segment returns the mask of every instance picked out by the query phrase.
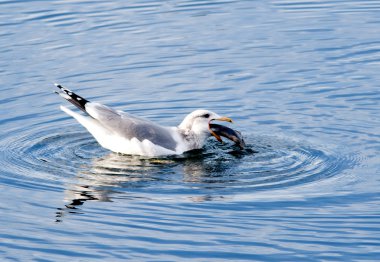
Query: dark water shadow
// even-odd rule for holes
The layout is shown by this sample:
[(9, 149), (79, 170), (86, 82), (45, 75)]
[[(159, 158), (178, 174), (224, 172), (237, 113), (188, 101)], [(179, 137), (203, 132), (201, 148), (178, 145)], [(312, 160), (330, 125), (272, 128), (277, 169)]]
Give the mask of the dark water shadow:
[(185, 195), (188, 200), (196, 202), (211, 201), (224, 196), (214, 196), (207, 193), (207, 191), (223, 188), (235, 179), (228, 175), (229, 171), (237, 167), (243, 157), (258, 153), (249, 146), (243, 150), (230, 144), (223, 145), (222, 150), (218, 150), (216, 143), (205, 149), (191, 151), (179, 156), (173, 156), (158, 158), (150, 158), (112, 153), (93, 159), (90, 165), (83, 166), (76, 176), (74, 183), (69, 183), (65, 190), (65, 200), (66, 204), (62, 207), (57, 208), (56, 217), (56, 222), (62, 222), (65, 214), (80, 214), (84, 212), (82, 206), (88, 201), (112, 202), (115, 196), (130, 200), (154, 200), (156, 195), (166, 194), (170, 198), (181, 197)]
[(88, 201), (111, 202), (115, 200), (142, 201), (189, 201), (194, 202), (217, 201), (225, 201), (239, 195), (248, 197), (263, 191), (286, 190), (295, 187), (310, 184), (342, 174), (344, 170), (354, 167), (357, 163), (355, 156), (343, 156), (316, 148), (303, 142), (295, 142), (290, 140), (267, 136), (257, 136), (248, 139), (247, 148), (243, 150), (228, 143), (223, 145), (210, 141), (203, 150), (192, 151), (180, 156), (160, 158), (148, 158), (110, 153), (104, 156), (86, 160), (77, 171), (76, 175), (65, 185), (65, 207), (59, 208), (56, 215), (57, 221), (61, 221), (65, 213), (79, 213), (84, 212), (81, 206)]

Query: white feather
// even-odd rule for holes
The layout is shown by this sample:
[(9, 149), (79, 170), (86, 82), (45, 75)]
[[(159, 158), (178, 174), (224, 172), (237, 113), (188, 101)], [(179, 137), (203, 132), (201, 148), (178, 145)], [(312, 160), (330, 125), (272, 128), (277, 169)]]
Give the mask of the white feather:
[[(178, 127), (162, 127), (147, 120), (131, 116), (128, 114), (120, 111), (116, 111), (103, 105), (96, 103), (87, 103), (85, 107), (86, 111), (90, 116), (86, 116), (77, 113), (63, 106), (60, 107), (63, 111), (74, 118), (89, 131), (102, 147), (118, 153), (148, 156), (152, 157), (157, 156), (180, 154), (190, 150), (202, 148), (206, 140), (210, 135), (208, 128), (208, 124), (211, 119), (219, 118), (219, 115), (207, 110), (197, 110), (189, 114)], [(155, 136), (152, 140), (148, 139), (143, 139), (139, 140), (138, 137), (145, 137), (135, 132), (146, 132), (146, 128), (150, 130), (155, 134), (160, 135), (157, 143), (153, 143)], [(168, 147), (161, 146), (170, 143), (175, 144), (172, 150)], [(210, 116), (207, 118), (203, 117), (206, 114)]]

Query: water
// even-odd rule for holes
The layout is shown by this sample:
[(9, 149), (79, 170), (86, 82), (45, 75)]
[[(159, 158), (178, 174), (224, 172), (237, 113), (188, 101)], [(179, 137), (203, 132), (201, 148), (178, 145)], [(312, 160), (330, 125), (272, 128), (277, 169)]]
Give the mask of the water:
[[(1, 112), (0, 153), (0, 256), (2, 261), (196, 261), (217, 261), (262, 260), (283, 261), (348, 260), (373, 261), (380, 257), (380, 178), (380, 87), (380, 17), (380, 1), (128, 1), (10, 1), (0, 1), (0, 108)], [(205, 107), (235, 120), (234, 128), (242, 132), (249, 146), (242, 152), (229, 143), (222, 145), (211, 139), (203, 150), (176, 157), (156, 159), (117, 155), (101, 148), (82, 127), (57, 108), (64, 102), (53, 93), (53, 82), (58, 82), (86, 97), (167, 125), (177, 125), (189, 111)]]

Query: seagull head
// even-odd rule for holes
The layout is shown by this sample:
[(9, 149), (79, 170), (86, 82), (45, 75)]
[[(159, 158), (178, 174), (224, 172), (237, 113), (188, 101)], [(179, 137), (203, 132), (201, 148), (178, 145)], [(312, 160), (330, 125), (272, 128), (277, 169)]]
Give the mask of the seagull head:
[(224, 121), (232, 123), (231, 119), (227, 117), (221, 116), (211, 111), (207, 110), (199, 109), (201, 110), (196, 110), (186, 116), (185, 118), (179, 126), (179, 128), (186, 131), (186, 132), (190, 132), (196, 135), (205, 139), (211, 135), (213, 135), (218, 141), (222, 141), (221, 137), (213, 131), (212, 131), (210, 127), (210, 123), (215, 120), (220, 121)]

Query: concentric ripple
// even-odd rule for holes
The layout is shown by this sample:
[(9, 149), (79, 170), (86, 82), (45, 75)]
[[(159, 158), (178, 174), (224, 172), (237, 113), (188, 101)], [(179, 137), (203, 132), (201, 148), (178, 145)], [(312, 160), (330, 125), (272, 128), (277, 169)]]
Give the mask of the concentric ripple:
[[(205, 149), (187, 153), (180, 156), (161, 158), (150, 158), (122, 155), (110, 152), (100, 147), (97, 143), (88, 133), (80, 131), (67, 132), (67, 130), (53, 128), (49, 130), (34, 130), (29, 134), (12, 141), (6, 141), (5, 146), (7, 160), (3, 162), (13, 164), (6, 167), (13, 175), (7, 178), (12, 180), (13, 185), (33, 187), (45, 190), (64, 189), (71, 193), (83, 195), (83, 190), (95, 195), (106, 188), (110, 191), (144, 194), (144, 197), (153, 198), (160, 196), (170, 199), (174, 199), (180, 196), (215, 195), (224, 196), (242, 194), (252, 194), (258, 191), (267, 190), (282, 189), (328, 178), (340, 173), (355, 162), (352, 160), (344, 159), (305, 144), (274, 137), (260, 136), (247, 136), (248, 144), (246, 149), (242, 151), (230, 143), (222, 144), (210, 139)], [(109, 199), (105, 195), (93, 199)]]

